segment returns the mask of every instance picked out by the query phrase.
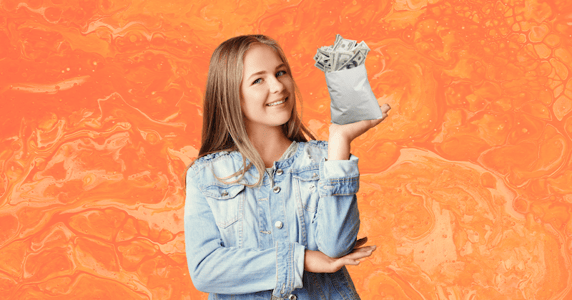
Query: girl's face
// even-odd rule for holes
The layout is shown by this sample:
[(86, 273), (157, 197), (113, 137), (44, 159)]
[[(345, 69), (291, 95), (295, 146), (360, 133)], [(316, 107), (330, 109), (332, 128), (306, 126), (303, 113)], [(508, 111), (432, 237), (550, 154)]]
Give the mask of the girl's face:
[(243, 78), (240, 86), (241, 96), (241, 106), (244, 117), (244, 121), (247, 128), (252, 128), (252, 126), (279, 126), (287, 122), (291, 116), (295, 101), (294, 83), (291, 75), (287, 73), (286, 67), (274, 49), (269, 46), (262, 44), (253, 44), (246, 52), (244, 56)]

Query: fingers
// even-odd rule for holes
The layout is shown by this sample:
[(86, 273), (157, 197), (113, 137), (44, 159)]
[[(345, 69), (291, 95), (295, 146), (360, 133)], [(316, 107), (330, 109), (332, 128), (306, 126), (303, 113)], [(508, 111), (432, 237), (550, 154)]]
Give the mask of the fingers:
[(382, 113), (382, 119), (381, 117), (380, 122), (384, 120), (388, 115), (387, 113), (391, 108), (387, 103), (380, 106)]
[[(370, 256), (377, 247), (373, 245), (374, 246), (369, 246), (355, 249), (349, 254), (334, 260), (333, 266), (333, 270), (330, 272), (335, 272), (341, 268), (345, 265), (359, 265), (361, 260), (365, 258)], [(359, 239), (362, 240), (364, 239)]]
[(356, 249), (349, 254), (341, 258), (343, 258), (347, 263), (345, 264), (357, 265), (361, 259), (371, 256), (376, 247), (375, 245), (371, 245), (373, 246), (369, 246)]
[(350, 254), (354, 255), (353, 259), (358, 260), (371, 256), (373, 252), (376, 248), (376, 246), (370, 246), (365, 248), (370, 248), (368, 249), (364, 249)]
[(344, 261), (343, 265), (359, 265), (360, 261), (358, 260), (351, 259), (348, 258)]
[(358, 253), (368, 253), (369, 251), (370, 255), (376, 248), (375, 244), (370, 246), (367, 246), (359, 248), (354, 248), (354, 250), (349, 254)]
[(384, 112), (384, 114), (388, 112), (391, 108), (386, 102), (385, 104), (384, 104), (381, 106), (380, 107), (383, 114)]
[(373, 120), (376, 121), (372, 124), (372, 128), (373, 127), (379, 124), (389, 115), (387, 113), (391, 108), (387, 103), (380, 106), (380, 108), (382, 112), (382, 117), (379, 119)]

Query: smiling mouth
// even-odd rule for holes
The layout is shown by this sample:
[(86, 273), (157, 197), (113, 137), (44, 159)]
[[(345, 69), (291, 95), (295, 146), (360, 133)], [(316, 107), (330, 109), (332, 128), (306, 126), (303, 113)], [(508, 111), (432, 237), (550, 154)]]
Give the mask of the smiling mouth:
[(277, 101), (266, 105), (269, 106), (274, 106), (279, 105), (286, 102), (288, 99), (288, 97), (285, 98), (285, 99), (278, 101)]

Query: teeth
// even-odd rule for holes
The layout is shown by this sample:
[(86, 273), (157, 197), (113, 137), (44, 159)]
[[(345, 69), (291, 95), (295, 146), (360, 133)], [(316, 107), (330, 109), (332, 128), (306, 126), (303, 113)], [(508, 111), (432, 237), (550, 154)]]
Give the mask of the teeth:
[(273, 106), (281, 104), (285, 102), (287, 98), (284, 99), (284, 100), (276, 102), (269, 104), (266, 105), (268, 106)]

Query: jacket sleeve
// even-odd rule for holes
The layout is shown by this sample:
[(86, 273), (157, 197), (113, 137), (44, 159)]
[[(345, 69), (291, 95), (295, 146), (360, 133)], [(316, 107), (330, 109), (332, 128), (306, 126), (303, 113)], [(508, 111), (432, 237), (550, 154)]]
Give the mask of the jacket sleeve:
[(186, 196), (184, 218), (185, 245), (189, 272), (195, 288), (203, 292), (227, 294), (237, 294), (250, 293), (268, 290), (273, 290), (273, 295), (277, 297), (285, 297), (295, 289), (303, 286), (302, 281), (305, 253), (305, 247), (297, 243), (277, 242), (274, 248), (267, 249), (224, 247), (221, 236), (210, 207), (205, 197), (200, 191), (192, 167), (187, 171), (186, 184)]
[(356, 195), (359, 189), (359, 179), (358, 158), (351, 154), (349, 160), (343, 160), (327, 161), (324, 157), (320, 162), (320, 178), (318, 184), (319, 199), (316, 219), (317, 223), (316, 238), (318, 249), (323, 253), (333, 258), (341, 257), (351, 252), (355, 244), (360, 225), (359, 214)]

